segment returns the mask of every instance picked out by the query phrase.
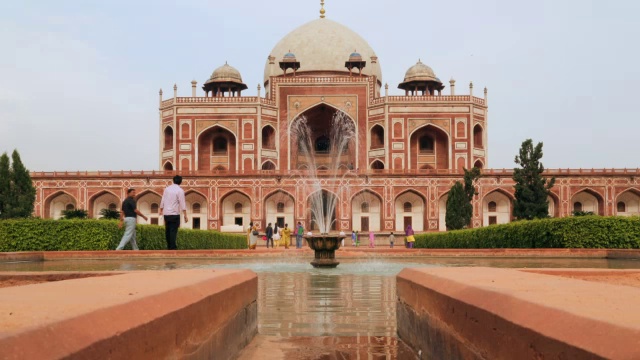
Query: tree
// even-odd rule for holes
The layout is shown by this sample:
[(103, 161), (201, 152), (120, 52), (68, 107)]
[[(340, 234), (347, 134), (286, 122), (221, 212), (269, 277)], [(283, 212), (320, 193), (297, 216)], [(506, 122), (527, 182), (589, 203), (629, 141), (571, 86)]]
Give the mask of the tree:
[(104, 208), (100, 211), (101, 219), (108, 220), (118, 220), (120, 217), (120, 212), (116, 210), (112, 210)]
[(3, 153), (0, 157), (0, 219), (7, 218), (8, 212), (9, 211), (8, 204), (9, 196), (11, 192), (10, 166), (9, 162), (9, 158), (7, 154)]
[(470, 225), (473, 214), (473, 208), (471, 203), (474, 197), (477, 193), (474, 183), (481, 175), (480, 169), (475, 167), (470, 170), (464, 169), (464, 185), (458, 181), (454, 185), (451, 189), (447, 201), (445, 222), (448, 230), (458, 230)]
[(516, 182), (515, 187), (515, 195), (513, 215), (518, 219), (524, 219), (529, 220), (537, 218), (544, 218), (548, 217), (548, 197), (556, 179), (552, 177), (547, 184), (547, 179), (542, 176), (544, 168), (540, 160), (543, 155), (542, 149), (543, 143), (539, 142), (534, 149), (532, 139), (527, 139), (522, 144), (519, 153), (515, 158), (515, 162), (522, 168), (514, 168), (513, 180)]
[(12, 218), (26, 218), (31, 217), (33, 213), (36, 191), (28, 171), (24, 166), (20, 158), (18, 151), (14, 150), (12, 154), (12, 161), (9, 179), (11, 188), (9, 198), (7, 202), (9, 206), (7, 217)]
[(465, 193), (464, 188), (461, 182), (456, 181), (449, 192), (446, 207), (446, 215), (445, 219), (447, 230), (457, 230), (463, 228), (469, 224), (466, 220), (466, 213), (468, 212), (468, 208), (472, 205), (467, 201), (467, 197)]

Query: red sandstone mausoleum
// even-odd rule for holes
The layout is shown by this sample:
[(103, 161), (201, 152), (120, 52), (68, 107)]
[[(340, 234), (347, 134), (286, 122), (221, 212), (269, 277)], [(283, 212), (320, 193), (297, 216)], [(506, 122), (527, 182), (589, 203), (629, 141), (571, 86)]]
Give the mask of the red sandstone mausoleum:
[[(388, 96), (388, 84), (383, 82), (381, 63), (374, 51), (362, 37), (346, 27), (325, 17), (322, 10), (321, 17), (294, 30), (278, 42), (266, 59), (263, 84), (258, 86), (257, 96), (242, 96), (242, 91), (247, 89), (238, 70), (227, 64), (217, 68), (199, 91), (196, 81), (191, 81), (191, 96), (178, 96), (178, 88), (174, 85), (172, 98), (165, 99), (160, 91), (158, 124), (160, 128), (158, 171), (36, 172), (31, 174), (37, 190), (35, 216), (58, 219), (64, 209), (87, 208), (91, 217), (99, 218), (101, 208), (119, 209), (128, 187), (138, 188), (138, 206), (149, 218), (149, 223), (162, 224), (158, 209), (162, 193), (175, 174), (183, 175), (190, 220), (184, 227), (236, 231), (253, 221), (263, 228), (270, 222), (294, 224), (299, 221), (313, 229), (308, 199), (310, 194), (303, 185), (309, 164), (305, 154), (300, 154), (290, 127), (304, 115), (310, 125), (317, 169), (326, 185), (340, 180), (339, 192), (326, 194), (337, 197), (334, 230), (348, 232), (352, 230), (384, 232), (401, 231), (410, 223), (416, 231), (444, 231), (447, 193), (455, 181), (460, 180), (463, 168), (480, 167), (484, 175), (479, 181), (479, 194), (474, 201), (473, 228), (512, 221), (513, 180), (511, 170), (487, 169), (488, 90), (475, 91), (472, 83), (461, 94), (452, 78), (447, 89), (431, 68), (419, 61), (408, 69), (399, 87), (405, 91), (405, 96)], [(640, 171), (636, 169), (553, 169), (545, 172), (557, 179), (549, 200), (550, 215), (556, 217), (569, 216), (575, 210), (590, 211), (602, 215), (640, 215)], [(332, 118), (338, 111), (354, 122), (357, 134), (340, 157), (340, 175), (336, 181), (325, 168), (334, 156), (325, 152)]]

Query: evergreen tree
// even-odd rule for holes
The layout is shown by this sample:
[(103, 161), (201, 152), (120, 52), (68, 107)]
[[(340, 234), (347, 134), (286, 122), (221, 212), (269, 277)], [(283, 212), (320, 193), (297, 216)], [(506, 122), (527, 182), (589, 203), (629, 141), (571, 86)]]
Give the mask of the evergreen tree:
[(7, 218), (8, 216), (9, 207), (8, 205), (9, 195), (11, 191), (10, 168), (9, 158), (7, 154), (3, 153), (0, 157), (0, 219)]
[(463, 186), (461, 182), (457, 181), (452, 187), (449, 192), (446, 207), (446, 215), (445, 219), (447, 230), (458, 230), (463, 228), (469, 224), (466, 220), (466, 214), (471, 206), (467, 199), (468, 199)]
[(448, 230), (458, 230), (470, 225), (473, 214), (473, 208), (471, 203), (474, 197), (477, 193), (474, 183), (481, 175), (480, 169), (475, 167), (470, 170), (464, 169), (464, 186), (461, 182), (456, 182), (449, 192), (449, 196), (447, 200), (445, 222)]
[(11, 189), (8, 202), (9, 206), (8, 217), (13, 218), (27, 218), (32, 216), (34, 207), (36, 191), (28, 171), (24, 166), (20, 158), (18, 151), (14, 150), (12, 154), (12, 161), (10, 175)]
[(518, 219), (524, 219), (529, 220), (537, 218), (544, 218), (548, 217), (548, 197), (556, 179), (552, 177), (547, 184), (547, 179), (542, 177), (544, 168), (540, 160), (543, 155), (542, 149), (543, 143), (539, 142), (534, 149), (532, 139), (527, 139), (522, 144), (519, 153), (515, 158), (515, 162), (522, 168), (514, 168), (513, 180), (516, 182), (515, 187), (515, 197), (513, 215)]

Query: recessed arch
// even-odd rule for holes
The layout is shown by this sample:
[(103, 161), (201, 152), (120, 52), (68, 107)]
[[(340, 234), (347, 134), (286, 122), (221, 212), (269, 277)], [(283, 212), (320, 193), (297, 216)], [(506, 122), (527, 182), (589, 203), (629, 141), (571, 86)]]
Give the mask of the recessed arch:
[[(395, 216), (396, 220), (395, 229), (397, 231), (404, 232), (409, 223), (414, 231), (424, 231), (426, 222), (425, 217), (426, 212), (425, 209), (427, 202), (427, 198), (415, 190), (409, 189), (398, 194), (394, 199), (395, 209)], [(410, 209), (406, 207), (407, 202), (411, 204), (410, 211), (404, 211)]]
[(206, 128), (199, 132), (196, 138), (196, 156), (197, 170), (203, 171), (210, 170), (215, 170), (221, 167), (227, 170), (233, 170), (237, 169), (238, 160), (237, 137), (235, 133), (223, 125), (215, 124)]
[(572, 205), (577, 202), (581, 203), (583, 212), (593, 212), (594, 214), (604, 216), (604, 200), (602, 196), (596, 191), (590, 188), (585, 188), (580, 190), (573, 194), (570, 202)]
[(166, 171), (173, 171), (174, 169), (173, 165), (171, 161), (166, 161), (163, 166), (163, 170)]
[(370, 130), (371, 149), (383, 149), (385, 145), (385, 132), (384, 127), (379, 124), (375, 124), (377, 125), (372, 126)]
[(203, 230), (208, 228), (208, 217), (209, 209), (207, 197), (202, 193), (194, 189), (185, 190), (185, 199), (187, 211), (187, 216), (190, 221), (182, 226), (193, 229), (199, 229)]
[(172, 125), (168, 125), (164, 127), (163, 131), (164, 143), (163, 150), (166, 151), (171, 150), (173, 149), (174, 137), (174, 131)]
[[(337, 229), (338, 225), (337, 219), (339, 219), (339, 207), (340, 197), (331, 190), (323, 189), (312, 192), (307, 197), (307, 210), (308, 208), (307, 219), (309, 225), (308, 229), (312, 231), (322, 230), (321, 227), (322, 223), (326, 223), (328, 220), (327, 230), (329, 231)], [(317, 204), (315, 208), (312, 203)], [(321, 219), (316, 219), (316, 217), (321, 217)]]
[[(342, 150), (342, 152), (336, 160), (335, 154), (325, 153), (317, 153), (316, 148), (316, 141), (322, 136), (329, 136), (333, 127), (333, 119), (338, 115), (343, 117), (345, 121), (348, 121), (348, 127), (352, 128), (355, 134), (358, 125), (352, 116), (333, 105), (325, 102), (320, 102), (315, 104), (311, 105), (299, 112), (297, 116), (289, 123), (288, 131), (289, 137), (288, 151), (287, 155), (288, 159), (288, 169), (300, 169), (301, 165), (310, 163), (309, 155), (305, 152), (311, 152), (315, 158), (316, 168), (322, 165), (333, 166), (337, 160), (336, 168), (344, 165), (356, 167), (359, 150), (359, 140), (356, 134)], [(307, 119), (307, 125), (310, 127), (308, 132), (303, 132), (298, 130), (300, 123), (303, 119)], [(334, 145), (329, 140), (329, 145), (335, 150)], [(298, 136), (298, 132), (304, 134)]]
[(151, 190), (145, 190), (136, 196), (137, 206), (140, 212), (148, 216), (148, 220), (143, 220), (145, 219), (139, 217), (137, 220), (138, 223), (144, 224), (148, 224), (161, 225), (164, 223), (163, 218), (159, 216), (159, 211), (156, 211), (155, 210), (157, 205), (158, 209), (161, 203), (162, 197), (158, 192)]
[(446, 225), (446, 205), (448, 198), (449, 191), (448, 191), (443, 194), (440, 197), (438, 201), (438, 222), (439, 220), (438, 227), (439, 231), (445, 231), (447, 230)]
[(474, 145), (475, 148), (484, 149), (484, 129), (480, 124), (476, 124), (473, 129), (473, 133)]
[(278, 189), (269, 193), (265, 196), (264, 207), (263, 205), (265, 220), (268, 223), (279, 224), (279, 227), (283, 227), (285, 223), (288, 224), (290, 229), (294, 229), (295, 213), (296, 205), (294, 196), (288, 192), (282, 189)]
[[(425, 165), (429, 165), (436, 169), (449, 169), (452, 160), (450, 148), (451, 138), (449, 132), (443, 128), (433, 123), (428, 123), (420, 126), (413, 130), (409, 135), (408, 168), (413, 169), (420, 169)], [(424, 140), (428, 138), (433, 141), (433, 152), (428, 151), (428, 143)], [(420, 143), (422, 139), (423, 144)]]
[(560, 197), (556, 193), (552, 192), (551, 191), (548, 197), (549, 204), (549, 208), (548, 212), (550, 217), (559, 217), (560, 215)]
[(277, 142), (276, 129), (272, 126), (268, 124), (262, 127), (262, 148), (265, 149), (272, 150), (276, 150)]
[(474, 166), (476, 168), (480, 169), (484, 169), (484, 165), (483, 161), (482, 161), (478, 159), (478, 160), (475, 161)]
[(384, 204), (383, 199), (377, 192), (368, 189), (357, 192), (351, 199), (352, 223), (352, 229), (360, 231), (378, 231), (382, 230), (382, 204)]
[(481, 202), (482, 206), (483, 220), (483, 225), (485, 226), (497, 224), (505, 224), (511, 222), (514, 195), (503, 189), (499, 188), (489, 192), (483, 197)]
[(271, 170), (276, 170), (276, 166), (271, 160), (268, 160), (264, 161), (261, 167), (262, 170), (268, 170), (273, 171)]
[(622, 192), (616, 197), (615, 206), (615, 214), (619, 216), (640, 216), (640, 190), (634, 188), (630, 188)]
[(91, 196), (88, 202), (89, 204), (89, 213), (92, 218), (100, 218), (102, 209), (109, 209), (111, 203), (116, 203), (116, 211), (121, 205), (122, 201), (119, 196), (108, 190), (103, 190)]
[(45, 214), (45, 218), (54, 219), (59, 219), (63, 217), (62, 212), (66, 210), (68, 205), (73, 205), (76, 210), (78, 202), (76, 198), (68, 192), (63, 191), (59, 191), (50, 195), (45, 199), (44, 204)]
[(377, 159), (370, 163), (370, 169), (375, 170), (384, 170), (385, 168), (384, 162), (378, 159)]
[[(252, 204), (251, 197), (245, 193), (239, 190), (234, 190), (221, 197), (220, 202), (220, 212), (222, 215), (222, 226), (231, 226), (233, 225), (242, 226), (245, 230), (251, 221), (252, 211)], [(236, 204), (242, 204), (242, 213), (236, 213)]]

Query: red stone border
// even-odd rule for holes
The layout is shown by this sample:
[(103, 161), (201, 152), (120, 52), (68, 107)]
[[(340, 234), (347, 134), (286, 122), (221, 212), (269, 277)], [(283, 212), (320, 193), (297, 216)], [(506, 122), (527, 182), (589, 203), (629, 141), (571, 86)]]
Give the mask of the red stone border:
[(250, 342), (257, 332), (257, 275), (249, 270), (217, 270), (187, 270), (130, 272), (118, 275), (70, 280), (0, 289), (0, 352), (2, 359), (57, 359), (61, 358), (94, 359), (161, 359), (170, 358), (191, 359), (214, 358), (233, 358)]
[[(640, 250), (612, 249), (413, 249), (380, 247), (372, 249), (364, 247), (357, 248), (347, 247), (336, 251), (336, 257), (354, 258), (397, 257), (528, 257), (557, 258), (599, 258), (622, 259), (640, 259)], [(269, 249), (263, 248), (255, 250), (172, 250), (125, 251), (69, 251), (0, 253), (0, 262), (19, 261), (36, 261), (74, 259), (107, 259), (130, 258), (224, 258), (267, 257), (309, 257), (313, 252), (309, 249)]]
[[(428, 269), (404, 269), (397, 277), (398, 306), (397, 310), (398, 332), (401, 339), (428, 358), (503, 359), (640, 359), (640, 312), (634, 310), (640, 306), (640, 288), (577, 280), (510, 269), (478, 268), (450, 268)], [(616, 270), (603, 270), (610, 274)], [(566, 273), (572, 270), (558, 270)], [(598, 270), (588, 270), (592, 274)]]

